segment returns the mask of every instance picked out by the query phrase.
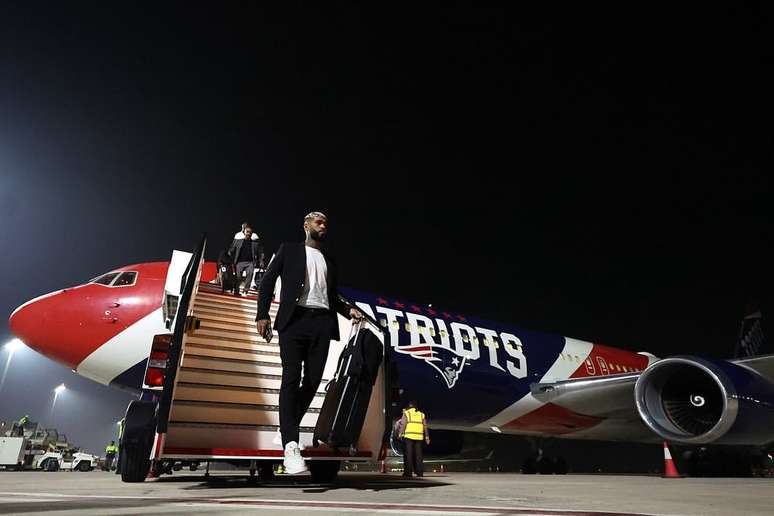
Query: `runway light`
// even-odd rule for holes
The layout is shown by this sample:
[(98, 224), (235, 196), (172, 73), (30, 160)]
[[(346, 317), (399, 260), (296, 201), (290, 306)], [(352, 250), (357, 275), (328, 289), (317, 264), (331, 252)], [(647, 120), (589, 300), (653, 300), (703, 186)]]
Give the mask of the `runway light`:
[(61, 384), (55, 388), (54, 391), (57, 395), (66, 390), (66, 388), (65, 384)]
[(24, 347), (24, 343), (19, 339), (15, 338), (5, 344), (4, 348), (9, 352), (12, 353)]
[(491, 426), (491, 430), (497, 433), (502, 433), (502, 431), (496, 426)]

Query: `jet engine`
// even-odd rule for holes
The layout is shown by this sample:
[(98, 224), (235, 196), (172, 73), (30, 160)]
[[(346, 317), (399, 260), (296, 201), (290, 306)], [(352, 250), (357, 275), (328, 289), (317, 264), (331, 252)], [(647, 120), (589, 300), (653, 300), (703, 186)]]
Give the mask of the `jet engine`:
[(663, 359), (654, 363), (641, 374), (635, 385), (635, 396), (638, 413), (647, 426), (661, 437), (667, 440), (689, 444), (709, 444), (760, 445), (774, 440), (774, 384), (753, 370), (726, 361), (686, 356)]

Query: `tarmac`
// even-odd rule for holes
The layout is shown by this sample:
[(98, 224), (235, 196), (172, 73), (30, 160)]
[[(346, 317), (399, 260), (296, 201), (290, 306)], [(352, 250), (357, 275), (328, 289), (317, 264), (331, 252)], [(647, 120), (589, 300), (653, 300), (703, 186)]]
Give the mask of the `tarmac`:
[(53, 513), (60, 515), (79, 514), (197, 514), (246, 513), (291, 515), (305, 513), (347, 515), (377, 514), (426, 515), (592, 515), (769, 515), (774, 514), (774, 478), (696, 478), (666, 479), (648, 476), (566, 475), (526, 475), (506, 473), (431, 473), (420, 479), (406, 480), (395, 474), (343, 472), (334, 484), (314, 484), (308, 476), (279, 476), (265, 482), (234, 474), (214, 474), (207, 478), (200, 472), (181, 472), (136, 484), (122, 483), (118, 475), (100, 471), (84, 472), (0, 472), (0, 514), (30, 514)]

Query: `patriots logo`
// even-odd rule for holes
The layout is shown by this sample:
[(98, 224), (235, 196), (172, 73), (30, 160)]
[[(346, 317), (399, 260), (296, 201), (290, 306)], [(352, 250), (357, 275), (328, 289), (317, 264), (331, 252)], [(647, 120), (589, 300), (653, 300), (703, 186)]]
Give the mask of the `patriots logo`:
[(449, 390), (455, 385), (466, 363), (466, 358), (455, 351), (443, 346), (434, 344), (420, 344), (422, 345), (397, 346), (395, 349), (397, 352), (410, 355), (414, 358), (424, 361), (438, 371), (444, 379)]

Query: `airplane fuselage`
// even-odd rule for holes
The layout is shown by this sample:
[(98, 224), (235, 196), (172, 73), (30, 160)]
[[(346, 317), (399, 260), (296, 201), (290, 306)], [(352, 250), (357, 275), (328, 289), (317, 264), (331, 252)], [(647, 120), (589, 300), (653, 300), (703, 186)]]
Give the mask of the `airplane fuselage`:
[[(556, 435), (568, 437), (605, 438), (607, 432), (593, 433), (603, 419), (577, 413), (565, 407), (537, 401), (530, 392), (530, 385), (541, 382), (632, 373), (645, 369), (654, 357), (556, 335), (536, 332), (508, 325), (481, 320), (458, 313), (342, 288), (343, 295), (380, 324), (389, 335), (399, 375), (402, 400), (415, 399), (428, 415), (433, 428), (469, 431)], [(28, 346), (84, 376), (107, 385), (136, 391), (140, 389), (153, 335), (168, 332), (161, 312), (170, 264), (165, 261), (122, 267), (87, 284), (47, 294), (22, 305), (11, 315), (11, 328)], [(205, 262), (200, 281), (212, 281), (216, 275), (216, 263)]]

